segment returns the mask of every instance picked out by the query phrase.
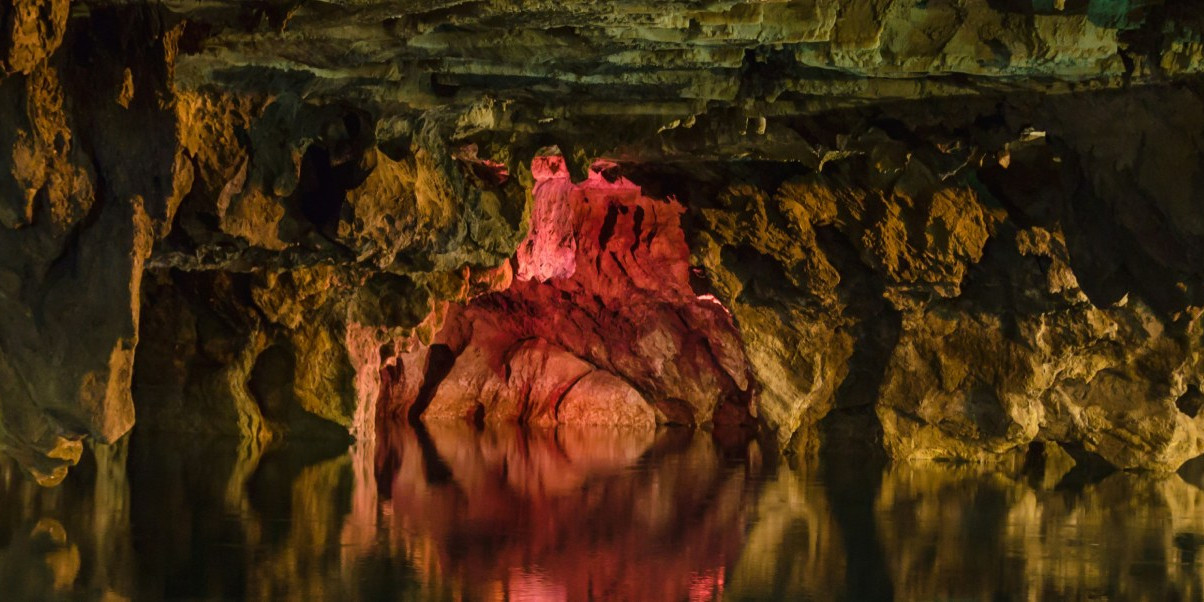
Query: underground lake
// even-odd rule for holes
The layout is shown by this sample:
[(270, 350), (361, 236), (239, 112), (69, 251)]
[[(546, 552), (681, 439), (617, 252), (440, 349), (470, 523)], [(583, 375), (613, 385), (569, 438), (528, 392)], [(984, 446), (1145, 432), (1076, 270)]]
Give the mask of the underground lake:
[(888, 465), (874, 458), (824, 451), (779, 457), (752, 441), (723, 441), (709, 433), (682, 428), (643, 430), (586, 427), (539, 430), (444, 425), (393, 430), (374, 450), (298, 444), (265, 451), (240, 447), (238, 440), (165, 440), (140, 435), (96, 454), (56, 489), (40, 488), (8, 462), (0, 470), (0, 580), (14, 599), (663, 600), (931, 600), (1070, 599), (1190, 600), (1204, 594), (1204, 466), (1166, 477), (1022, 463), (1010, 470), (963, 464)]

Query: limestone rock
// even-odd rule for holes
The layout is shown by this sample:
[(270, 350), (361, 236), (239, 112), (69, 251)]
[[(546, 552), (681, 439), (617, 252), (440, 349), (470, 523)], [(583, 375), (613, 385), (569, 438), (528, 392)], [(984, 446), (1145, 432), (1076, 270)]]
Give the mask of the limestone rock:
[(545, 423), (579, 420), (764, 428), (783, 443), (816, 439), (826, 418), (878, 417), (865, 435), (897, 458), (1007, 461), (1053, 445), (1121, 467), (1170, 470), (1204, 450), (1200, 420), (1204, 231), (1199, 204), (1204, 7), (1184, 2), (886, 2), (863, 0), (406, 3), (387, 1), (277, 4), (21, 0), (0, 9), (0, 443), (47, 483), (61, 478), (87, 436), (114, 441), (132, 428), (236, 434), (258, 441), (291, 435), (372, 438), (377, 418), (395, 416)]

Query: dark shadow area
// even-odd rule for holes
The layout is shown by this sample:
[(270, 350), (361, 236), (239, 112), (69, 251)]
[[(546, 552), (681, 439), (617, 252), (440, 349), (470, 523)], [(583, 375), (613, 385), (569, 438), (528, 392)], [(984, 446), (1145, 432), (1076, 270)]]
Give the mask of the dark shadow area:
[(438, 450), (430, 436), (420, 421), (416, 421), (412, 425), (414, 436), (418, 443), (420, 451), (424, 478), (430, 485), (442, 485), (451, 483), (453, 479), (452, 471), (439, 455)]
[[(885, 457), (874, 444), (874, 429), (882, 431), (872, 410), (863, 406), (854, 410), (835, 410), (824, 422), (825, 439), (819, 452), (820, 472), (826, 484), (826, 497), (831, 508), (834, 525), (839, 531), (847, 556), (843, 600), (892, 600), (894, 594), (891, 574), (880, 537), (875, 511), (875, 503), (882, 485)], [(850, 438), (846, 436), (830, 443), (826, 438), (842, 426), (847, 429), (850, 424), (861, 424), (867, 445), (849, 445)]]
[(339, 115), (328, 118), (318, 141), (309, 145), (302, 156), (297, 187), (293, 195), (293, 201), (304, 217), (319, 231), (328, 236), (334, 236), (345, 207), (347, 191), (360, 186), (375, 167), (375, 153), (367, 152), (375, 146), (374, 118), (362, 111), (348, 110)]
[(231, 520), (225, 499), (228, 482), (244, 472), (249, 457), (240, 453), (238, 440), (234, 438), (196, 438), (183, 441), (136, 432), (130, 441), (129, 472), (131, 532), (134, 547), (139, 556), (139, 593), (150, 598), (177, 598), (204, 594), (226, 598), (238, 597), (247, 590), (249, 567), (236, 555), (231, 555), (227, 545), (246, 540), (246, 525), (240, 520)]
[(247, 386), (259, 407), (264, 418), (276, 430), (286, 433), (289, 440), (288, 445), (293, 445), (292, 439), (302, 439), (297, 445), (303, 445), (321, 454), (334, 455), (343, 453), (352, 440), (345, 427), (307, 411), (300, 403), (295, 392), (296, 364), (295, 350), (287, 344), (274, 344), (259, 354), (252, 369)]
[(1056, 489), (1060, 491), (1077, 492), (1090, 485), (1096, 484), (1117, 472), (1116, 468), (1096, 454), (1084, 449), (1079, 445), (1069, 444), (1062, 444), (1063, 449), (1075, 460), (1074, 467), (1058, 482)]
[(1200, 410), (1204, 407), (1204, 395), (1196, 385), (1188, 385), (1187, 389), (1176, 401), (1176, 407), (1190, 418), (1196, 418), (1199, 414)]
[(257, 402), (264, 417), (274, 421), (285, 421), (290, 408), (295, 402), (292, 392), (295, 368), (295, 358), (291, 351), (281, 345), (273, 345), (262, 352), (256, 360), (251, 372), (248, 387), (252, 395)]
[(1180, 467), (1177, 473), (1184, 481), (1204, 490), (1204, 455), (1202, 455), (1190, 460)]
[(420, 423), (422, 413), (426, 410), (434, 396), (436, 389), (451, 370), (455, 362), (455, 355), (447, 345), (436, 344), (431, 346), (428, 353), (426, 370), (422, 385), (415, 400), (409, 409), (407, 415), (408, 420), (413, 426)]
[(316, 144), (310, 146), (303, 155), (301, 166), (301, 174), (299, 186), (298, 205), (303, 215), (315, 226), (322, 227), (337, 223), (342, 207), (345, 201), (346, 189), (340, 185), (335, 176), (328, 149)]

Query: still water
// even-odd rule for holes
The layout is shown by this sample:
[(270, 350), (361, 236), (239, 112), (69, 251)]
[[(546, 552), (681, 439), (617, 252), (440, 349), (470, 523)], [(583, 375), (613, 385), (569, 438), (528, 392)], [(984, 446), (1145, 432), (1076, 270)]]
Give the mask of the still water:
[(532, 432), (447, 426), (389, 430), (374, 448), (328, 449), (309, 443), (263, 451), (231, 442), (154, 437), (137, 433), (129, 443), (100, 448), (57, 489), (41, 489), (9, 462), (0, 463), (0, 600), (72, 599), (445, 600), (1024, 600), (1047, 599), (1199, 600), (1204, 594), (1204, 492), (1197, 477), (1117, 474), (1051, 480), (944, 464), (883, 466), (862, 460), (775, 458), (753, 443), (720, 445), (710, 434), (675, 428), (643, 433), (603, 429)]

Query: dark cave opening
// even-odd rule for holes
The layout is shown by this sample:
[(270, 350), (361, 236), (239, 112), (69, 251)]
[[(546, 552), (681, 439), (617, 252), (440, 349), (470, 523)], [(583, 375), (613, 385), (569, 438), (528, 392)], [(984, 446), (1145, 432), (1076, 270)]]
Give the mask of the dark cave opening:
[(335, 168), (331, 163), (330, 153), (325, 147), (316, 144), (310, 146), (302, 156), (300, 182), (298, 188), (298, 206), (303, 215), (313, 224), (320, 228), (337, 224), (345, 199), (347, 187), (341, 185), (340, 180), (335, 174)]
[(1196, 385), (1188, 385), (1186, 391), (1176, 399), (1176, 406), (1181, 412), (1194, 419), (1199, 415), (1201, 409), (1204, 408), (1204, 395)]
[(376, 144), (373, 118), (362, 111), (348, 110), (327, 119), (318, 140), (307, 147), (300, 161), (297, 188), (293, 195), (297, 208), (310, 223), (327, 235), (331, 235), (345, 209), (347, 191), (361, 185), (375, 167), (375, 153), (371, 151)]
[(286, 418), (290, 407), (295, 403), (292, 397), (293, 380), (296, 364), (294, 355), (282, 345), (272, 345), (259, 354), (251, 371), (248, 387), (258, 405), (263, 416), (269, 420), (282, 421)]

